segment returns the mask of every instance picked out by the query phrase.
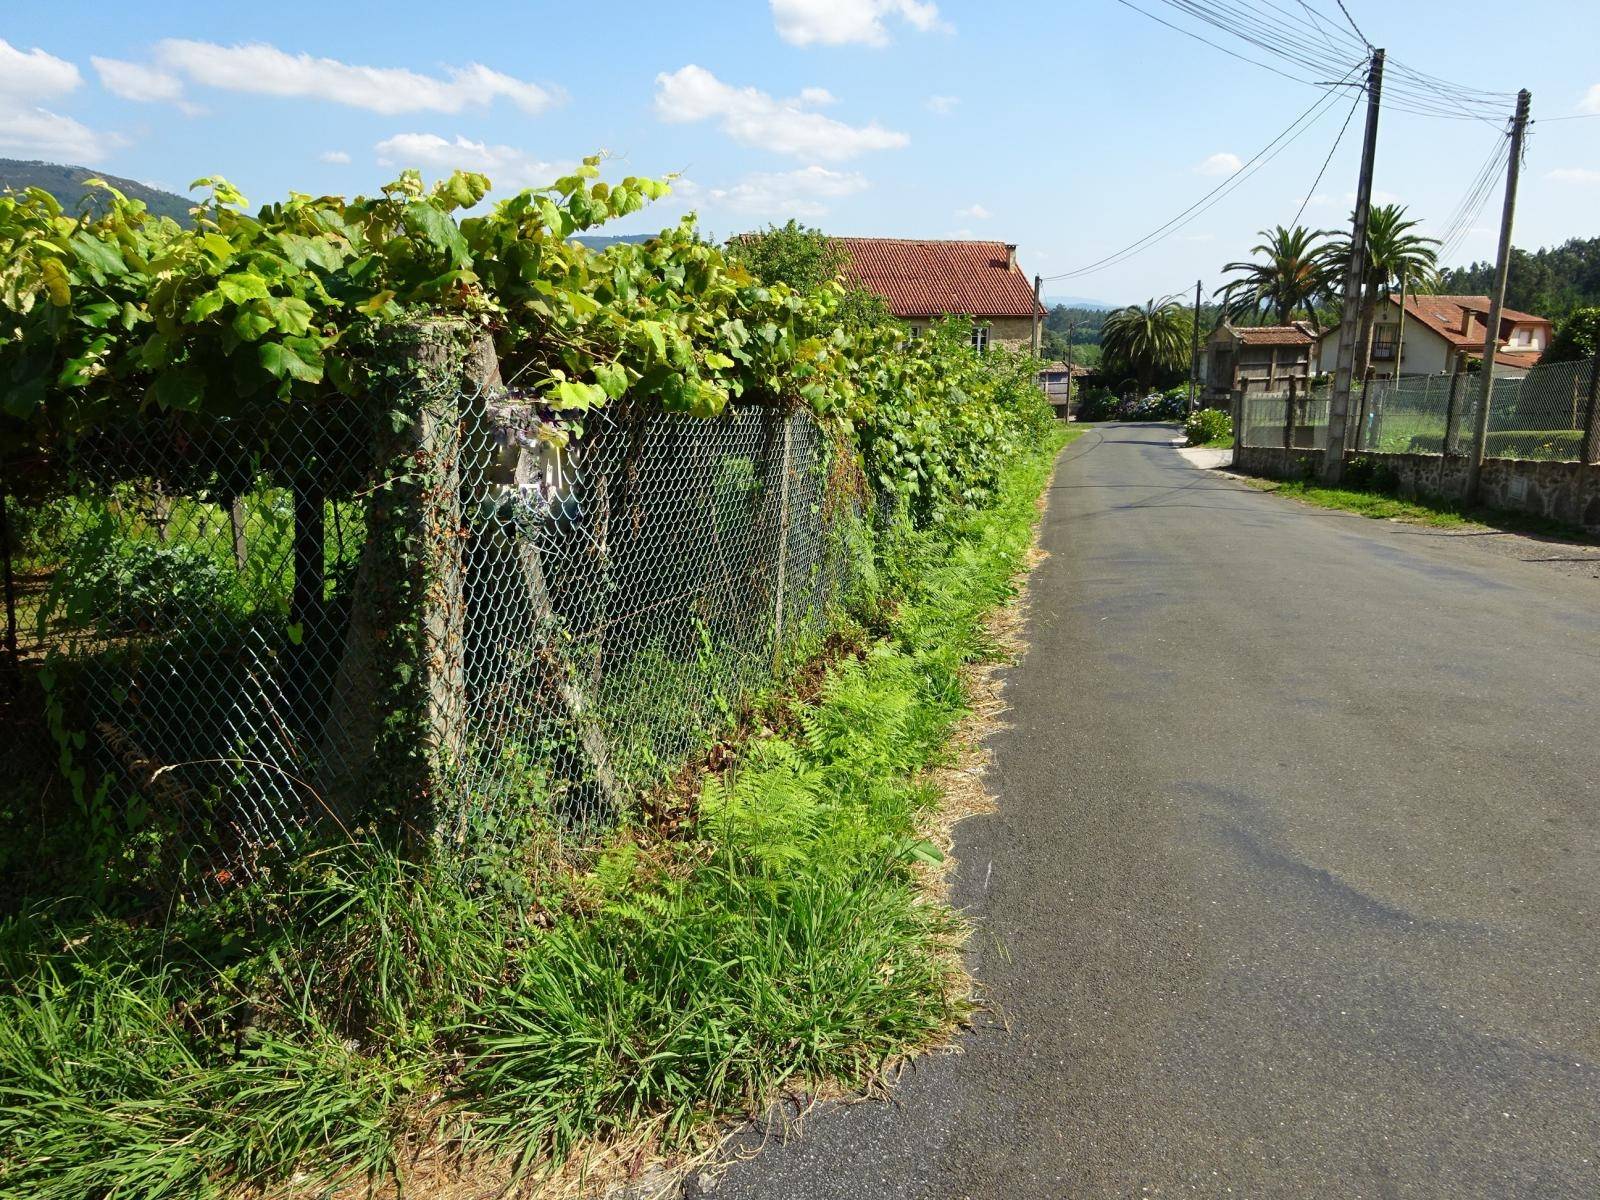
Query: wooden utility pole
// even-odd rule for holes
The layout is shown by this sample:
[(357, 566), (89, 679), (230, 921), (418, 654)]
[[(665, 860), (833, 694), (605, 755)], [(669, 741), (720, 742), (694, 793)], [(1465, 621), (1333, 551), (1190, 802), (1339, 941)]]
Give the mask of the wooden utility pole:
[(1032, 352), (1035, 359), (1039, 358), (1041, 353), (1043, 319), (1040, 299), (1042, 283), (1042, 277), (1036, 273), (1033, 284), (1034, 314), (1032, 337)]
[(1507, 282), (1514, 216), (1524, 137), (1532, 95), (1526, 88), (1519, 91), (1510, 137), (1509, 156), (1493, 294), (1490, 298), (1472, 450), (1468, 466), (1467, 500), (1473, 500), (1477, 497), (1486, 448), (1495, 357), (1500, 344), (1499, 329)]
[(1350, 257), (1345, 276), (1336, 371), (1330, 401), (1327, 449), (1324, 456), (1322, 479), (1334, 484), (1342, 479), (1347, 420), (1350, 404), (1352, 378), (1359, 334), (1361, 301), (1365, 273), (1367, 237), (1385, 53), (1383, 49), (1373, 49), (1366, 86), (1368, 103), (1363, 147), (1350, 246)]
[(1075, 321), (1069, 319), (1067, 330), (1067, 344), (1065, 361), (1067, 381), (1066, 390), (1065, 417), (1070, 420), (1072, 413), (1071, 407), (1073, 379), (1073, 343), (1075, 331)]
[(1188, 405), (1188, 410), (1191, 414), (1196, 410), (1198, 401), (1199, 328), (1202, 281), (1197, 279), (1195, 291), (1195, 299), (1192, 334), (1190, 387)]

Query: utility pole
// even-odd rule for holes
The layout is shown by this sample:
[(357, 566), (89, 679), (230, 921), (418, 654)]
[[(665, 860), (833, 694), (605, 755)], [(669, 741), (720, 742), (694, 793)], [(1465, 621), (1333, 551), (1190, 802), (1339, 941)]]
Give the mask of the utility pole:
[(1190, 387), (1189, 391), (1188, 412), (1193, 415), (1197, 407), (1198, 397), (1199, 330), (1202, 281), (1197, 279), (1195, 291), (1195, 299), (1192, 334)]
[(1350, 246), (1350, 257), (1345, 278), (1336, 370), (1330, 402), (1327, 448), (1324, 455), (1322, 478), (1331, 484), (1342, 480), (1343, 463), (1353, 370), (1359, 334), (1361, 300), (1365, 273), (1367, 236), (1385, 53), (1384, 49), (1373, 49), (1366, 86), (1368, 100), (1363, 148)]
[(1042, 283), (1042, 277), (1037, 273), (1034, 278), (1033, 288), (1034, 306), (1034, 317), (1032, 335), (1032, 352), (1035, 359), (1039, 358), (1041, 353), (1043, 319), (1041, 313), (1041, 304), (1040, 299)]
[(1477, 498), (1486, 446), (1495, 356), (1500, 344), (1499, 329), (1507, 282), (1515, 207), (1523, 145), (1531, 98), (1527, 88), (1519, 91), (1511, 132), (1508, 166), (1499, 242), (1494, 290), (1490, 299), (1472, 451), (1468, 466), (1467, 498), (1469, 502)]
[(1066, 367), (1066, 392), (1065, 417), (1070, 420), (1072, 412), (1071, 408), (1073, 379), (1073, 343), (1075, 332), (1075, 321), (1069, 319), (1067, 330)]

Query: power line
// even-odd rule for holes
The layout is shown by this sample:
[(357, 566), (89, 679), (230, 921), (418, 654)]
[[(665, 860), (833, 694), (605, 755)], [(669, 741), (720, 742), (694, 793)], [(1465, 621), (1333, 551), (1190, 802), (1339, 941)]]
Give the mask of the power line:
[(1105, 257), (1073, 270), (1046, 277), (1050, 281), (1078, 277), (1110, 268), (1157, 244), (1188, 224), (1243, 183), (1300, 136), (1330, 108), (1338, 93), (1330, 89), (1232, 175), (1175, 216), (1137, 240)]
[(1372, 44), (1366, 37), (1357, 25), (1345, 5), (1344, 0), (1336, 0), (1339, 8), (1344, 15), (1346, 20), (1354, 31), (1356, 35), (1369, 50), (1372, 49)]
[(1359, 92), (1354, 99), (1350, 109), (1329, 152), (1289, 226), (1292, 229), (1298, 225), (1299, 221), (1322, 179), (1336, 152), (1363, 97)]

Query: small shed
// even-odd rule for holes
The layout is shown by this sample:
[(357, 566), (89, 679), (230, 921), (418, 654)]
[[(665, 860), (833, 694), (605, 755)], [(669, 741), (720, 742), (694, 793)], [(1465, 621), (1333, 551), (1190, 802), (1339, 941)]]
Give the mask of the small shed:
[(1224, 323), (1213, 332), (1207, 343), (1205, 371), (1205, 399), (1212, 401), (1224, 401), (1233, 391), (1276, 392), (1287, 390), (1291, 379), (1297, 380), (1301, 389), (1308, 385), (1316, 370), (1315, 359), (1318, 331), (1309, 322), (1297, 321), (1286, 325), (1240, 326)]

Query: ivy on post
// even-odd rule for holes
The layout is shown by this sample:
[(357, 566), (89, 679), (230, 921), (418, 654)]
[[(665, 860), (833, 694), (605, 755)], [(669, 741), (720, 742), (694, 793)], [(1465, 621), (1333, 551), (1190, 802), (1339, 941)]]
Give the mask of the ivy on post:
[(372, 807), (366, 814), (384, 824), (396, 823), (410, 849), (424, 850), (440, 829), (466, 743), (464, 525), (461, 504), (461, 431), (464, 401), (499, 380), (492, 343), (459, 321), (423, 320), (391, 326), (373, 344), (371, 397), (376, 463), (364, 555), (359, 566), (348, 636), (336, 677), (334, 701), (324, 738), (324, 758), (344, 793), (362, 796)]

